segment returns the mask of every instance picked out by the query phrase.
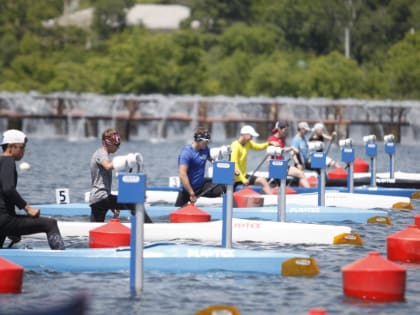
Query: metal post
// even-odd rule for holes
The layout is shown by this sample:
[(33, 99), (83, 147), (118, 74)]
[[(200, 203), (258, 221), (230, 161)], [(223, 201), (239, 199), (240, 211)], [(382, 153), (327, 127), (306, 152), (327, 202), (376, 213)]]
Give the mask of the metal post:
[(224, 211), (223, 216), (222, 241), (222, 247), (228, 248), (232, 248), (232, 228), (233, 206), (233, 184), (228, 184), (226, 194), (224, 195), (223, 210)]
[[(312, 153), (311, 158), (311, 167), (314, 169), (319, 169), (318, 184), (318, 206), (325, 206), (325, 196), (326, 174), (326, 156), (325, 152), (318, 152), (316, 151)], [(323, 146), (320, 148), (323, 149)]]
[[(234, 180), (235, 166), (234, 162), (232, 162), (225, 160), (215, 161), (213, 164), (213, 175), (212, 182), (215, 184), (222, 184), (226, 185), (226, 193), (223, 197), (223, 211), (222, 234), (222, 242), (221, 246), (227, 248), (232, 248), (232, 228), (233, 206), (233, 190)], [(231, 150), (226, 150), (229, 151), (229, 155)]]
[(370, 157), (370, 170), (371, 168), (370, 184), (372, 187), (376, 187), (376, 161), (377, 151), (376, 136), (374, 135), (369, 135), (362, 138), (365, 144), (365, 147), (366, 155)]
[(352, 146), (352, 141), (351, 137), (346, 139), (342, 139), (339, 141), (339, 145), (341, 148), (341, 158), (342, 162), (347, 163), (348, 167), (347, 184), (348, 191), (353, 194), (354, 188), (354, 166), (355, 154), (354, 150)]
[(349, 164), (348, 182), (348, 189), (350, 193), (353, 193), (354, 191), (354, 164), (355, 163), (351, 162)]
[(371, 166), (370, 164), (371, 172), (370, 184), (372, 187), (376, 187), (376, 157), (371, 157)]
[(135, 204), (135, 216), (131, 216), (130, 255), (130, 288), (131, 296), (134, 297), (139, 296), (143, 289), (143, 272), (144, 230), (144, 219), (145, 207), (144, 207), (146, 187), (146, 178), (145, 174), (139, 173), (123, 173), (118, 175), (118, 195), (117, 200), (121, 203), (126, 203)]
[(325, 178), (326, 174), (325, 167), (320, 169), (320, 173), (319, 178), (320, 176), (319, 185), (318, 204), (318, 206), (325, 206), (325, 192), (326, 180)]
[(278, 190), (278, 216), (277, 220), (281, 222), (285, 222), (286, 220), (286, 179), (281, 179), (280, 184), (280, 186)]
[(390, 167), (389, 165), (390, 171), (390, 179), (394, 179), (395, 175), (394, 171), (395, 163), (394, 155), (392, 154), (389, 155), (390, 159)]
[(131, 248), (130, 271), (130, 284), (131, 296), (134, 297), (139, 296), (143, 290), (144, 276), (144, 220), (144, 203), (136, 203), (136, 215), (131, 217)]
[(393, 134), (389, 134), (384, 136), (385, 148), (385, 154), (386, 152), (389, 156), (389, 165), (390, 179), (394, 179), (395, 175), (394, 172), (395, 168), (395, 164), (394, 155), (396, 150), (395, 149), (395, 144), (394, 139), (395, 139)]

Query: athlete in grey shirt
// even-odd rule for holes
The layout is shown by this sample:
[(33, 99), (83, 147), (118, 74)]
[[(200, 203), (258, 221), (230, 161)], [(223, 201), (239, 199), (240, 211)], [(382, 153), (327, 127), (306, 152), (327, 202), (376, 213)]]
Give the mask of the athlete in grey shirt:
[[(91, 186), (90, 199), (89, 203), (91, 208), (91, 222), (104, 222), (107, 211), (110, 210), (114, 213), (114, 217), (118, 217), (120, 210), (126, 209), (130, 210), (133, 215), (135, 214), (135, 204), (125, 204), (117, 202), (117, 196), (111, 193), (112, 177), (112, 171), (114, 167), (113, 163), (110, 159), (109, 155), (116, 152), (119, 148), (120, 144), (120, 137), (117, 131), (113, 128), (109, 128), (102, 133), (102, 147), (96, 150), (92, 156), (90, 163), (91, 175)], [(145, 223), (152, 223), (151, 219), (145, 211)]]

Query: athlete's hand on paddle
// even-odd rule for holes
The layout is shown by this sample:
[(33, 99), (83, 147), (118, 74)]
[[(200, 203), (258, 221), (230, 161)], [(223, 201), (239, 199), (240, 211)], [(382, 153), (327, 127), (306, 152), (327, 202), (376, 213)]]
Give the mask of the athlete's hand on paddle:
[(115, 156), (112, 161), (113, 165), (113, 167), (117, 172), (122, 171), (122, 172), (127, 171), (128, 168), (127, 157), (126, 155), (123, 155), (119, 156)]
[(190, 193), (190, 202), (193, 204), (197, 201), (198, 197), (196, 196), (194, 192)]
[(34, 208), (29, 205), (26, 205), (25, 208), (25, 210), (28, 216), (33, 217), (39, 217), (40, 213), (40, 209), (38, 208)]
[(138, 172), (139, 172), (142, 170), (143, 158), (141, 154), (137, 152), (138, 153), (129, 153), (127, 156), (127, 165), (129, 172), (131, 172), (135, 170)]
[(142, 171), (143, 158), (141, 154), (139, 153), (130, 153), (126, 155), (116, 156), (115, 156), (112, 161), (114, 169), (118, 172), (130, 172), (134, 171), (138, 172)]

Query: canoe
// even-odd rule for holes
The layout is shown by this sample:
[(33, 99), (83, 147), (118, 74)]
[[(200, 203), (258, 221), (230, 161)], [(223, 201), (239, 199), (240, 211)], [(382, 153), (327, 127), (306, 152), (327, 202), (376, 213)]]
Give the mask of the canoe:
[[(398, 196), (418, 199), (420, 194), (420, 173), (395, 172), (395, 179), (389, 179), (389, 173), (377, 173), (376, 186), (370, 185), (370, 173), (354, 173), (354, 192), (357, 193), (373, 195), (377, 195)], [(326, 190), (333, 190), (343, 192), (348, 192), (347, 178), (343, 179), (330, 179), (327, 175), (326, 186)], [(294, 189), (298, 193), (305, 193), (317, 191), (318, 187), (304, 188), (292, 184), (290, 187)], [(257, 172), (258, 176), (268, 177), (268, 172)], [(318, 176), (313, 171), (311, 176)]]
[[(394, 177), (390, 178), (390, 171), (386, 172), (376, 172), (376, 185), (380, 187), (401, 188), (405, 188), (420, 189), (420, 173), (416, 173), (397, 171), (394, 172)], [(327, 170), (326, 187), (347, 187), (347, 177), (341, 178), (333, 175), (335, 170)], [(371, 172), (353, 172), (353, 182), (354, 186), (365, 186), (371, 184)], [(297, 180), (292, 177), (288, 177), (287, 182), (293, 189), (297, 184)], [(309, 178), (318, 176), (317, 172), (313, 171), (305, 171), (306, 177)], [(258, 171), (254, 175), (268, 178), (268, 171)]]
[[(340, 207), (304, 206), (304, 205), (286, 204), (286, 214), (285, 221), (290, 222), (323, 223), (351, 222), (364, 224), (365, 223), (375, 223), (374, 217), (388, 217), (388, 211), (376, 209), (363, 209)], [(90, 214), (90, 207), (85, 203), (74, 203), (72, 204), (45, 204), (35, 205), (35, 207), (40, 208), (43, 215), (62, 216), (85, 216)], [(264, 207), (242, 208), (233, 208), (233, 217), (244, 219), (253, 219), (279, 221), (278, 211), (277, 207), (269, 206)], [(160, 206), (146, 206), (146, 210), (151, 218), (167, 216), (181, 208), (170, 206)], [(222, 219), (222, 211), (221, 207), (197, 207), (210, 214), (212, 220), (217, 220)], [(113, 215), (109, 210), (108, 216)]]
[[(370, 195), (376, 195), (381, 197), (386, 196), (405, 197), (411, 199), (420, 199), (420, 190), (411, 188), (400, 188), (372, 186), (358, 186), (354, 188), (353, 193), (359, 194)], [(305, 193), (311, 193), (316, 192), (319, 188), (312, 188), (294, 187), (294, 188), (298, 194)], [(332, 190), (345, 193), (350, 190), (346, 187), (326, 187), (326, 190)]]
[[(405, 188), (420, 189), (420, 173), (410, 173), (406, 172), (396, 171), (392, 179), (389, 172), (384, 172), (376, 173), (376, 185), (380, 187), (399, 188)], [(353, 173), (354, 181), (354, 186), (363, 186), (371, 184), (371, 172), (363, 172), (361, 173)], [(347, 186), (347, 179), (337, 179), (328, 177), (326, 183), (327, 186)]]
[[(409, 204), (411, 199), (407, 196), (380, 195), (370, 194), (355, 193), (341, 192), (334, 190), (326, 190), (325, 195), (325, 206), (341, 207), (345, 207), (361, 209), (373, 209), (375, 208), (390, 209), (396, 206), (400, 207), (404, 203)], [(298, 191), (303, 193), (295, 194), (290, 194), (286, 195), (286, 203), (297, 204), (304, 206), (313, 206), (318, 205), (318, 197), (317, 188), (299, 188)], [(174, 191), (156, 190), (146, 190), (146, 202), (152, 204), (174, 204), (178, 193)], [(224, 200), (220, 197), (212, 198), (204, 197), (200, 197), (195, 204), (200, 207), (205, 206), (221, 206)], [(271, 195), (260, 195), (264, 199), (263, 206), (276, 206), (278, 203), (278, 195), (275, 194)], [(255, 187), (255, 190), (261, 190)]]
[[(354, 234), (349, 226), (341, 225), (316, 224), (300, 223), (279, 222), (256, 220), (249, 220), (233, 218), (232, 223), (232, 242), (239, 242), (248, 241), (257, 242), (291, 244), (324, 244), (329, 245), (338, 244), (347, 240), (353, 242), (347, 236), (351, 238)], [(221, 220), (197, 223), (156, 223), (144, 225), (144, 236), (146, 242), (153, 242), (179, 240), (192, 240), (214, 244), (218, 245), (222, 244), (222, 229), (223, 225)], [(61, 234), (65, 237), (88, 237), (90, 231), (104, 225), (104, 223), (81, 222), (75, 221), (58, 221)], [(45, 234), (34, 234), (23, 238), (33, 238), (37, 236), (45, 239)], [(130, 223), (122, 223), (128, 227), (130, 227)]]
[[(214, 271), (239, 272), (270, 274), (280, 275), (285, 273), (288, 262), (294, 261), (298, 264), (315, 263), (309, 256), (290, 252), (284, 252), (269, 250), (230, 249), (213, 246), (170, 244), (154, 244), (144, 246), (144, 271), (155, 271), (177, 273), (202, 273)], [(62, 272), (113, 272), (128, 271), (130, 267), (130, 248), (108, 248), (102, 249), (72, 248), (61, 251), (45, 249), (2, 249), (0, 253), (2, 257), (22, 266), (26, 270), (40, 271), (44, 270)]]

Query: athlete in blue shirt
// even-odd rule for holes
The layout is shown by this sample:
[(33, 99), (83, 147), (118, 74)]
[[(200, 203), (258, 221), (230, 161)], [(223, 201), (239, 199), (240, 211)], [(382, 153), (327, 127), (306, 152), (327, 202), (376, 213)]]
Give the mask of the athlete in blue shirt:
[(176, 207), (183, 206), (189, 202), (189, 201), (193, 203), (197, 200), (197, 196), (201, 194), (206, 197), (219, 197), (226, 191), (226, 187), (223, 185), (216, 185), (212, 183), (212, 178), (205, 178), (205, 169), (207, 161), (212, 161), (208, 144), (210, 137), (208, 130), (202, 127), (198, 127), (195, 132), (192, 144), (184, 146), (179, 155), (178, 159), (179, 173), (179, 177), (182, 185), (182, 189), (179, 193), (175, 205)]

